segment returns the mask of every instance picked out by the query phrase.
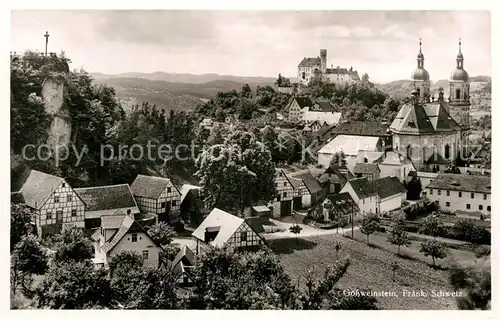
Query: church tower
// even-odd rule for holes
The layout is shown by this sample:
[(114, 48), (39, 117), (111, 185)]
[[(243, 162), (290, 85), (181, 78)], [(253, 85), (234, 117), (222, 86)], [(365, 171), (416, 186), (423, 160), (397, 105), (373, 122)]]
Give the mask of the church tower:
[(421, 102), (426, 103), (430, 101), (430, 78), (429, 73), (425, 70), (424, 65), (424, 56), (422, 52), (422, 43), (420, 38), (419, 45), (419, 52), (417, 56), (417, 68), (413, 72), (411, 78), (413, 90), (415, 90), (418, 97)]
[(449, 111), (454, 120), (459, 124), (462, 129), (461, 145), (462, 145), (461, 151), (462, 155), (469, 155), (469, 144), (468, 140), (470, 132), (470, 108), (471, 106), (469, 92), (470, 94), (470, 85), (469, 76), (463, 65), (464, 57), (461, 51), (461, 39), (459, 39), (459, 51), (456, 60), (456, 67), (451, 74), (449, 85)]

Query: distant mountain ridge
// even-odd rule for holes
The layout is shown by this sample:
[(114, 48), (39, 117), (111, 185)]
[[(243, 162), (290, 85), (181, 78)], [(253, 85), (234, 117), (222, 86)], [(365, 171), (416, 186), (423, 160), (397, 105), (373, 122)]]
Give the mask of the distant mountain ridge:
[(181, 73), (183, 74), (161, 72), (156, 72), (151, 73), (129, 72), (109, 75), (100, 73), (90, 73), (96, 79), (127, 78), (135, 78), (146, 79), (156, 81), (164, 81), (172, 83), (187, 83), (194, 84), (205, 83), (213, 81), (229, 81), (241, 83), (256, 84), (273, 84), (278, 77), (247, 77), (243, 76), (221, 75), (213, 73), (203, 74), (195, 74)]

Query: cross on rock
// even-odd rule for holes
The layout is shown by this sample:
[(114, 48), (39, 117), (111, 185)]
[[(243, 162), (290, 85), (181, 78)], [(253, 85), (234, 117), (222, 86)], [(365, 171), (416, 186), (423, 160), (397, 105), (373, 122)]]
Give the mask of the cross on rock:
[(46, 57), (47, 55), (47, 49), (48, 43), (48, 39), (50, 35), (49, 36), (48, 31), (45, 32), (47, 33), (43, 36), (46, 38), (45, 55)]

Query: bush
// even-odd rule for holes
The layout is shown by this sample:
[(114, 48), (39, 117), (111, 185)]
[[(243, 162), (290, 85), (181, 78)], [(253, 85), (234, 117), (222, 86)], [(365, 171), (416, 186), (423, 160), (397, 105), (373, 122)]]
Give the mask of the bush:
[(383, 226), (379, 226), (377, 230), (378, 232), (385, 233), (386, 231), (385, 227)]

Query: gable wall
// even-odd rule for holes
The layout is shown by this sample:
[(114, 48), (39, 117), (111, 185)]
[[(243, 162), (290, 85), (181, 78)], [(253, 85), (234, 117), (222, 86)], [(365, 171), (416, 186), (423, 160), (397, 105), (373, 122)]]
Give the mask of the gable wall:
[[(56, 215), (57, 211), (63, 211), (63, 227), (73, 227), (84, 228), (84, 204), (66, 181), (64, 181), (53, 193), (39, 211), (39, 215), (37, 221), (37, 226), (41, 226), (53, 224), (56, 224)], [(72, 210), (76, 210), (76, 215), (72, 216)], [(59, 198), (59, 202), (54, 202), (57, 195)], [(71, 200), (67, 201), (70, 196)], [(52, 218), (48, 218), (49, 215)]]
[(148, 250), (148, 259), (144, 260), (144, 265), (153, 267), (157, 267), (159, 263), (159, 249), (146, 233), (141, 232), (133, 234), (137, 234), (137, 242), (132, 242), (132, 233), (127, 233), (116, 245), (112, 250), (108, 252), (107, 263), (109, 263), (112, 259), (112, 257), (121, 251), (135, 251), (142, 257), (144, 251)]
[[(260, 236), (254, 232), (246, 222), (243, 222), (240, 226), (230, 238), (227, 242), (228, 246), (234, 247), (257, 246), (263, 244), (263, 242)], [(246, 241), (242, 241), (241, 238), (242, 232), (246, 232), (247, 236)]]

